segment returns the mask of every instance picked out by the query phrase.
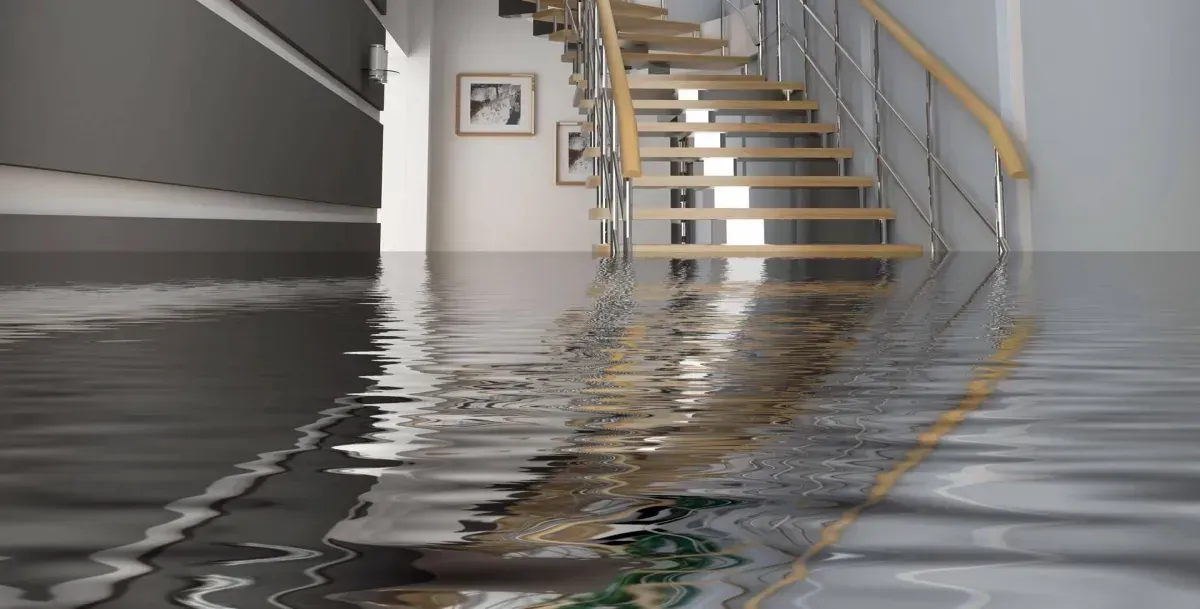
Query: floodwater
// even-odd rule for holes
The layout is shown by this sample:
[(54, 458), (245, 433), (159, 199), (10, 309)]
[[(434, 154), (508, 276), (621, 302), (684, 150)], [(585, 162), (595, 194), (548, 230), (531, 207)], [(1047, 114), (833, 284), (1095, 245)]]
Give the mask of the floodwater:
[(1043, 255), (996, 264), (988, 254), (899, 263), (742, 261), (612, 263), (583, 257), (532, 255), (386, 255), (383, 259), (273, 256), (10, 256), (0, 260), (0, 608), (13, 608), (609, 608), (661, 607), (810, 608), (1192, 609), (1200, 602), (1200, 255)]

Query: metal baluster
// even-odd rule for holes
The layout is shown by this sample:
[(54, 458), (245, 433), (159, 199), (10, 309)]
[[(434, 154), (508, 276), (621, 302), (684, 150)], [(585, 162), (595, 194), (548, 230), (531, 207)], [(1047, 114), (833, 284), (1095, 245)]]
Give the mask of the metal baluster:
[(835, 109), (836, 114), (835, 121), (835, 128), (834, 141), (839, 148), (842, 144), (842, 133), (841, 129), (842, 123), (841, 117), (842, 95), (841, 64), (841, 56), (837, 51), (837, 46), (841, 45), (840, 34), (840, 0), (834, 0), (833, 8), (834, 18), (834, 24), (833, 29), (835, 46), (834, 61), (835, 99), (836, 100)]
[[(784, 75), (783, 32), (783, 9), (782, 0), (775, 0), (775, 35), (776, 57), (776, 71), (777, 81), (784, 82)], [(784, 93), (786, 98), (790, 101), (792, 92), (790, 90)]]
[(758, 10), (758, 32), (757, 41), (759, 65), (759, 76), (767, 76), (767, 51), (766, 47), (767, 39), (767, 5), (766, 0), (757, 0)]
[(934, 80), (931, 72), (926, 71), (926, 136), (927, 164), (927, 181), (931, 222), (930, 239), (931, 251), (935, 256), (938, 252), (938, 244), (934, 232), (939, 223), (939, 203), (937, 195), (937, 174), (935, 173), (934, 150), (935, 109), (934, 104), (935, 97)]
[(875, 205), (879, 208), (885, 208), (883, 180), (883, 130), (880, 100), (882, 93), (880, 51), (879, 45), (880, 37), (880, 24), (876, 19), (873, 23), (872, 35), (873, 79), (874, 98), (873, 103), (874, 127), (874, 134), (876, 154), (875, 163), (876, 182), (875, 187), (876, 192)]
[(996, 220), (997, 247), (999, 256), (1003, 256), (1008, 252), (1007, 237), (1005, 194), (1005, 188), (1002, 161), (998, 149), (995, 149), (995, 186)]
[[(716, 0), (719, 8), (720, 16), (720, 39), (727, 40), (726, 15), (727, 10), (726, 6), (722, 0)], [(728, 56), (730, 52), (729, 45), (724, 45), (721, 49), (722, 56)]]
[[(805, 87), (805, 97), (807, 98), (811, 96), (810, 86), (812, 82), (810, 78), (809, 49), (810, 48), (808, 31), (809, 27), (809, 12), (808, 4), (809, 0), (801, 0), (802, 9), (801, 18), (801, 42), (803, 46), (802, 52), (804, 56), (803, 65), (803, 75)], [(814, 113), (809, 113), (811, 123)]]

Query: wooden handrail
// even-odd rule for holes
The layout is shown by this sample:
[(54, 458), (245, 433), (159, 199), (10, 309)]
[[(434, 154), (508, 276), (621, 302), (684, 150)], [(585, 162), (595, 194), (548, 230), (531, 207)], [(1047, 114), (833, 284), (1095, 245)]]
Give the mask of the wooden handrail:
[(619, 153), (623, 178), (634, 178), (642, 176), (642, 166), (639, 148), (640, 144), (631, 91), (628, 81), (614, 14), (610, 0), (597, 0), (600, 32), (604, 42), (606, 59), (609, 69), (617, 120), (616, 126), (620, 136), (620, 146)]
[(1028, 170), (1013, 138), (999, 116), (955, 74), (929, 51), (900, 23), (874, 0), (859, 0), (861, 4), (883, 28), (887, 30), (908, 53), (940, 82), (942, 86), (958, 99), (984, 127), (998, 152), (1002, 163), (1009, 176), (1016, 179), (1028, 179)]

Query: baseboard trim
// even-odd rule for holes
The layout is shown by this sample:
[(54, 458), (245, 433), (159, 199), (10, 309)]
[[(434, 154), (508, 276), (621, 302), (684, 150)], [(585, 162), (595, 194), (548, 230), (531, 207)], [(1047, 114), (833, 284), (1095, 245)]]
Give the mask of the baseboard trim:
[(0, 252), (379, 252), (380, 226), (374, 223), (270, 221), (244, 220), (114, 217), (0, 214)]

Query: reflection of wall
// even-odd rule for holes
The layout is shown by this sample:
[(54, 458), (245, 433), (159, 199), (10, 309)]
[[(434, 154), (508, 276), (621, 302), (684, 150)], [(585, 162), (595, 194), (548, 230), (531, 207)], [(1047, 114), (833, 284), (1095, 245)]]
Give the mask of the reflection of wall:
[[(333, 280), (318, 277), (289, 281), (268, 272), (275, 280), (234, 282), (197, 279), (204, 289), (177, 289), (175, 284), (150, 283), (62, 288), (28, 291), (66, 304), (69, 313), (93, 318), (89, 333), (64, 332), (3, 346), (0, 357), (6, 380), (0, 386), (6, 424), (0, 432), (0, 461), (25, 475), (2, 477), (0, 555), (9, 556), (0, 584), (32, 589), (32, 598), (42, 597), (40, 586), (72, 582), (55, 590), (57, 607), (97, 602), (114, 591), (108, 586), (140, 576), (111, 607), (150, 606), (177, 592), (187, 577), (206, 574), (196, 557), (210, 556), (217, 543), (253, 542), (299, 546), (325, 552), (320, 535), (350, 508), (366, 484), (360, 478), (326, 472), (341, 465), (332, 450), (298, 456), (289, 452), (320, 445), (318, 422), (347, 395), (361, 391), (375, 367), (368, 357), (344, 354), (369, 350), (373, 305), (367, 303), (371, 276), (358, 267)], [(264, 585), (295, 578), (299, 562), (273, 566), (283, 580), (266, 578)], [(276, 551), (227, 549), (223, 557), (260, 558)], [(154, 574), (143, 558), (154, 551)], [(229, 502), (229, 497), (248, 492), (250, 499)], [(200, 542), (183, 541), (184, 532), (200, 537)], [(340, 429), (349, 436), (359, 432), (352, 425)], [(273, 475), (279, 482), (260, 485)]]

